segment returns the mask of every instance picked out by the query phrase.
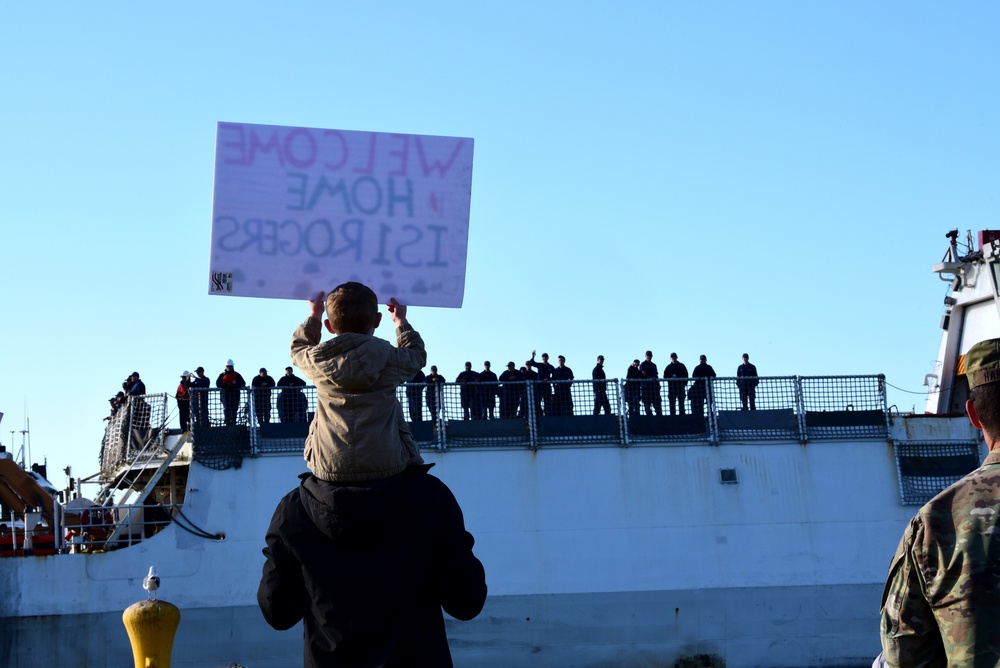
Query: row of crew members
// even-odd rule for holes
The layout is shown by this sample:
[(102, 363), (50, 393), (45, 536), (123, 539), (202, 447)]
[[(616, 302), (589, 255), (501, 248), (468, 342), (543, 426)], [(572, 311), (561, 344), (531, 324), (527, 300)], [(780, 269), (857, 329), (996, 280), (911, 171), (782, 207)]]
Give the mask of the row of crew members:
[[(473, 372), (469, 361), (454, 382), (461, 384), (460, 396), (464, 419), (494, 419), (498, 396), (500, 418), (527, 417), (526, 393), (523, 385), (497, 386), (492, 384), (525, 381), (541, 381), (534, 391), (536, 415), (573, 416), (573, 401), (569, 382), (553, 383), (550, 387), (546, 381), (573, 381), (574, 374), (562, 355), (558, 355), (556, 367), (549, 363), (549, 354), (543, 353), (538, 363), (535, 350), (519, 370), (512, 361), (499, 377), (492, 371), (490, 362), (486, 361), (482, 372)], [(272, 407), (272, 387), (284, 388), (278, 398), (278, 416), (281, 423), (306, 422), (308, 402), (299, 388), (307, 384), (294, 374), (292, 367), (286, 367), (284, 376), (276, 382), (263, 367), (252, 380), (255, 416), (259, 426), (270, 423)], [(659, 383), (628, 383), (632, 380), (659, 378), (652, 351), (645, 351), (645, 361), (634, 360), (626, 373), (625, 399), (630, 414), (663, 415)], [(684, 379), (684, 382), (667, 382), (670, 415), (685, 414), (685, 390), (687, 378), (716, 377), (704, 354), (691, 376), (675, 352), (670, 354), (671, 362), (664, 370), (663, 379)], [(141, 397), (147, 392), (138, 372), (132, 372), (123, 383), (123, 391), (111, 398), (111, 414), (104, 420), (109, 420), (133, 396), (133, 424), (139, 428), (149, 427), (150, 407)], [(246, 387), (245, 379), (236, 370), (230, 358), (214, 384), (219, 388), (225, 425), (236, 425), (241, 389)], [(191, 425), (191, 388), (208, 389), (211, 383), (200, 365), (193, 374), (185, 370), (175, 393), (182, 428), (187, 431)], [(406, 393), (411, 421), (422, 421), (423, 383), (445, 383), (435, 365), (428, 375), (420, 371), (409, 381)], [(742, 410), (755, 410), (755, 389), (758, 383), (756, 367), (749, 363), (748, 354), (744, 353), (743, 362), (737, 370)], [(605, 382), (595, 382), (593, 415), (612, 414)], [(703, 415), (707, 390), (697, 381), (686, 393), (694, 414)], [(197, 393), (194, 408), (195, 425), (209, 426), (208, 392)], [(427, 392), (427, 403), (432, 420), (436, 420), (439, 408), (439, 392)], [(604, 356), (599, 355), (591, 377), (596, 381), (605, 381)]]
[[(496, 419), (497, 401), (499, 397), (499, 418), (527, 417), (527, 395), (525, 387), (520, 381), (574, 380), (573, 372), (565, 363), (565, 358), (560, 355), (558, 368), (548, 364), (548, 354), (543, 354), (541, 363), (536, 362), (534, 350), (531, 359), (518, 370), (514, 362), (508, 362), (507, 369), (498, 376), (493, 372), (489, 361), (484, 362), (484, 369), (480, 372), (473, 371), (471, 362), (465, 362), (465, 370), (458, 375), (454, 382), (460, 385), (460, 400), (464, 419)], [(427, 404), (432, 420), (437, 420), (440, 394), (437, 385), (447, 381), (439, 374), (436, 366), (431, 366), (430, 373), (425, 375), (421, 370), (409, 381), (406, 392), (410, 421), (421, 421), (424, 384), (430, 384), (427, 393)], [(573, 404), (569, 384), (563, 383), (550, 388), (548, 384), (537, 386), (534, 392), (536, 413), (540, 415), (573, 415)]]
[[(478, 373), (472, 370), (470, 361), (465, 363), (465, 370), (458, 375), (455, 382), (461, 384), (460, 396), (464, 419), (493, 419), (496, 406), (496, 397), (500, 397), (500, 418), (526, 417), (526, 394), (523, 385), (494, 385), (500, 383), (524, 381), (543, 381), (534, 389), (536, 415), (573, 415), (573, 401), (569, 382), (554, 383), (550, 386), (546, 381), (573, 381), (573, 370), (565, 365), (565, 357), (559, 354), (557, 366), (550, 365), (548, 353), (542, 353), (541, 362), (536, 362), (536, 352), (532, 351), (531, 358), (518, 370), (513, 362), (508, 362), (507, 369), (499, 377), (493, 372), (489, 361), (484, 362), (484, 370)], [(685, 415), (685, 399), (690, 400), (693, 414), (703, 416), (708, 390), (699, 378), (717, 377), (705, 354), (700, 356), (700, 362), (691, 375), (675, 353), (670, 353), (671, 363), (664, 369), (663, 378), (667, 380), (669, 410), (671, 415)], [(625, 397), (629, 414), (663, 415), (660, 383), (630, 381), (659, 379), (652, 351), (646, 351), (645, 361), (634, 360), (626, 372)], [(406, 392), (410, 421), (422, 421), (422, 384), (446, 382), (433, 365), (430, 374), (417, 373), (409, 382)], [(743, 353), (743, 363), (737, 368), (737, 381), (743, 410), (755, 410), (755, 388), (759, 382), (756, 367), (750, 363), (748, 354)], [(594, 398), (593, 415), (612, 413), (606, 387), (603, 355), (599, 355), (592, 373)], [(433, 385), (426, 396), (432, 420), (437, 420), (439, 393)], [(686, 381), (690, 378), (697, 379), (688, 390)]]
[(149, 427), (151, 410), (144, 398), (146, 391), (144, 383), (140, 378), (138, 371), (130, 373), (122, 384), (122, 390), (109, 399), (110, 405), (110, 414), (103, 420), (110, 421), (126, 405), (132, 405), (132, 414), (133, 426), (138, 429), (144, 429)]
[[(272, 410), (272, 388), (283, 388), (277, 397), (278, 418), (281, 423), (307, 422), (308, 401), (301, 389), (307, 383), (295, 375), (290, 366), (276, 383), (263, 366), (251, 381), (255, 417), (259, 426), (270, 423)], [(241, 391), (247, 384), (242, 375), (236, 371), (233, 360), (229, 359), (216, 380), (215, 386), (220, 390), (219, 395), (223, 410), (223, 421), (226, 426), (233, 426), (237, 423)], [(182, 374), (175, 396), (177, 401), (182, 429), (186, 430), (190, 428), (191, 410), (191, 388), (208, 389), (211, 383), (200, 365), (193, 374), (185, 370)], [(194, 424), (204, 428), (210, 425), (207, 392), (196, 392), (194, 404)]]

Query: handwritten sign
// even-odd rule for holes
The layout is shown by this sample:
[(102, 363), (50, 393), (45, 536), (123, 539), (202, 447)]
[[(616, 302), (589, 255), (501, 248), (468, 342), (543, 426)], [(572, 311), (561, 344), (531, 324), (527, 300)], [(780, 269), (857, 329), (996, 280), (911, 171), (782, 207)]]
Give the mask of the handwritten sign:
[(474, 139), (229, 123), (218, 123), (209, 294), (304, 299), (348, 281), (360, 281), (374, 289), (382, 303), (393, 297), (408, 305), (460, 307), (464, 298)]

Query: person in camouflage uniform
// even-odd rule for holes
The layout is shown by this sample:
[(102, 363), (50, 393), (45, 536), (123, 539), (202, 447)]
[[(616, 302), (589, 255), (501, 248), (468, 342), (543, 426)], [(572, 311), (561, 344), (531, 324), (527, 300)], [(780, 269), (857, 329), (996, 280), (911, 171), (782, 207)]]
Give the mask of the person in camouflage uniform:
[(990, 452), (982, 466), (933, 498), (923, 506), (907, 527), (893, 559), (883, 595), (881, 613), (881, 636), (884, 662), (888, 666), (958, 666), (974, 668), (1000, 666), (1000, 446), (1000, 355), (1000, 338), (976, 343), (965, 356), (970, 397), (965, 406), (970, 420), (982, 433)]

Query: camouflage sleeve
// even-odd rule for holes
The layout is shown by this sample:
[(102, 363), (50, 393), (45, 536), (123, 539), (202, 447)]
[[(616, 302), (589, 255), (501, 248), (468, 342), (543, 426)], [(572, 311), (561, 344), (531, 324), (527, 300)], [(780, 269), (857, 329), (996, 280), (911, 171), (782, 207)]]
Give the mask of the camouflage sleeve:
[(882, 598), (881, 617), (881, 640), (886, 666), (892, 668), (946, 666), (947, 660), (941, 636), (931, 607), (926, 599), (924, 582), (914, 556), (914, 544), (918, 543), (924, 527), (918, 515), (912, 520), (904, 533), (892, 561)]

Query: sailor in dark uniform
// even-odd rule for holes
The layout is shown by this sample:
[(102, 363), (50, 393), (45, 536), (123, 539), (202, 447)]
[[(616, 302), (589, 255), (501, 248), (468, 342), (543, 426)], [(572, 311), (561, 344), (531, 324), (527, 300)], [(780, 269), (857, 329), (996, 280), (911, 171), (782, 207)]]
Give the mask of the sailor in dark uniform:
[(653, 353), (647, 349), (645, 356), (645, 360), (639, 365), (639, 370), (643, 378), (648, 380), (642, 384), (642, 398), (646, 413), (646, 415), (651, 415), (654, 411), (658, 416), (662, 414), (661, 398), (657, 365), (652, 362)]
[(599, 415), (602, 408), (607, 415), (611, 415), (611, 408), (607, 393), (606, 373), (603, 368), (604, 358), (603, 354), (597, 357), (597, 363), (594, 368), (592, 374), (593, 383), (594, 403), (593, 415)]
[(548, 361), (548, 354), (543, 352), (541, 364), (535, 361), (535, 351), (533, 350), (531, 354), (531, 358), (526, 363), (527, 368), (537, 368), (538, 378), (538, 382), (535, 387), (536, 401), (541, 405), (538, 415), (547, 415), (552, 414), (552, 391), (550, 382), (555, 368)]
[(479, 375), (471, 369), (471, 362), (466, 362), (464, 371), (459, 374), (455, 382), (461, 384), (460, 397), (464, 420), (469, 420), (472, 412), (478, 402), (474, 400), (478, 388), (473, 386)]
[(571, 369), (565, 365), (565, 357), (559, 354), (558, 359), (558, 366), (555, 367), (552, 374), (553, 388), (553, 393), (552, 400), (554, 408), (554, 415), (569, 416), (573, 415), (573, 407), (571, 389), (571, 381), (575, 378)]
[[(685, 365), (678, 361), (678, 357), (676, 353), (671, 353), (671, 362), (665, 369), (663, 377), (668, 380), (668, 397), (670, 415), (675, 415), (675, 411), (678, 405), (680, 415), (685, 415), (684, 396), (688, 375), (688, 371)], [(685, 379), (683, 380), (669, 380), (670, 379)]]

